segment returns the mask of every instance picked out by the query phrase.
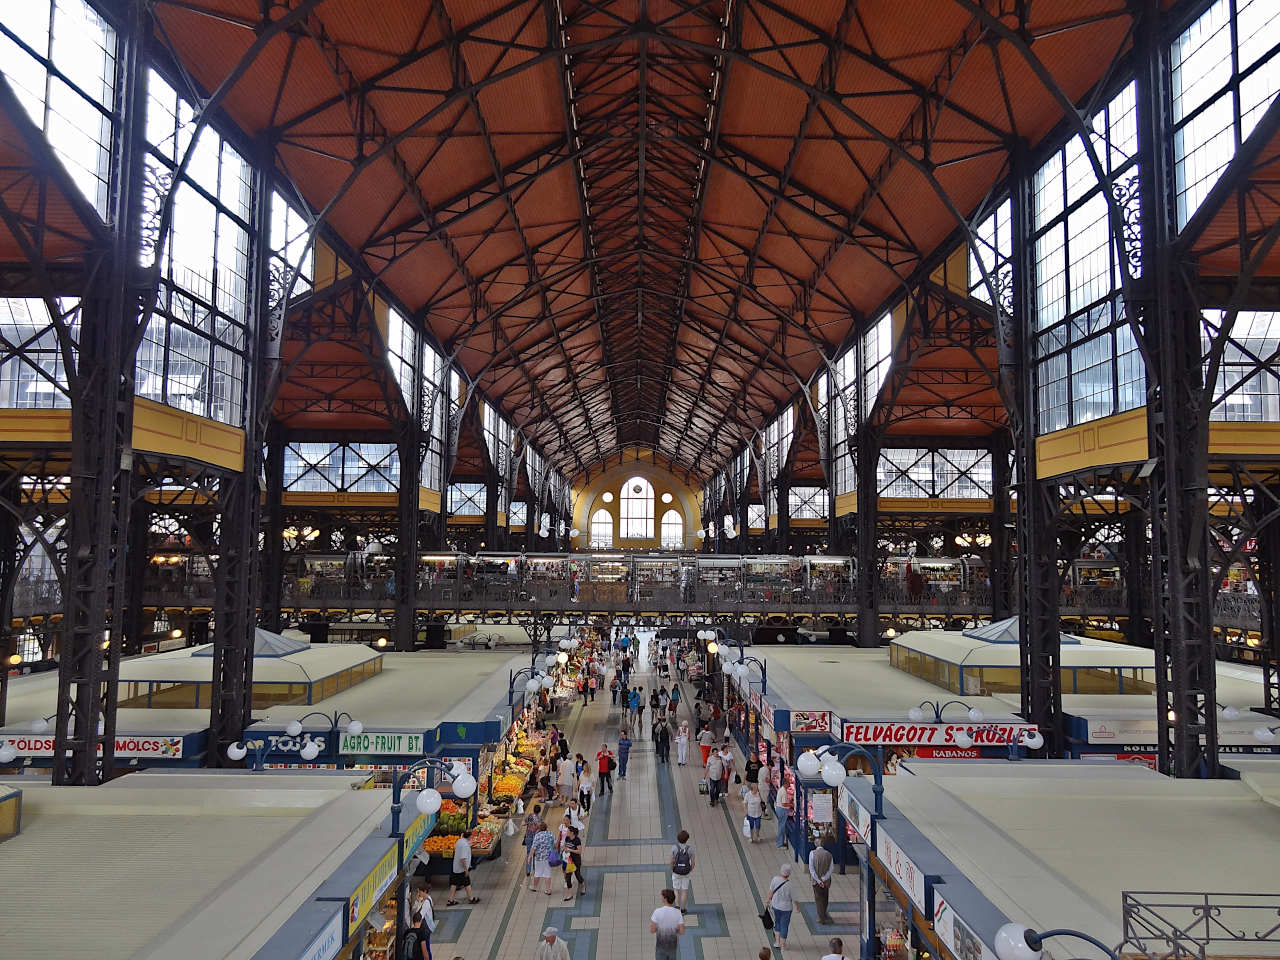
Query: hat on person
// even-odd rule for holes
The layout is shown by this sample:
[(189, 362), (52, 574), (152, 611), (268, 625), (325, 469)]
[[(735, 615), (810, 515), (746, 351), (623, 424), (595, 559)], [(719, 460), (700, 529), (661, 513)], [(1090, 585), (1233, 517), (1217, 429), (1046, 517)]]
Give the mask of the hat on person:
[(558, 935), (558, 928), (553, 926), (549, 926), (544, 930), (542, 934), (543, 938), (554, 936)]

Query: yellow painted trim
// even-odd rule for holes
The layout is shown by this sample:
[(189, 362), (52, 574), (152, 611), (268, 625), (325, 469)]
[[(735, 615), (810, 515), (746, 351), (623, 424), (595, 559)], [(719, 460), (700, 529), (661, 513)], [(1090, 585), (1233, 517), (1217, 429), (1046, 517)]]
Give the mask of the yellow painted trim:
[(857, 512), (858, 495), (856, 491), (849, 492), (837, 495), (835, 499), (836, 512), (836, 516), (843, 516)]
[(793, 529), (824, 529), (828, 526), (828, 522), (824, 519), (818, 518), (792, 518), (789, 526)]
[(902, 512), (911, 513), (990, 514), (993, 508), (993, 501), (989, 498), (925, 498), (879, 497), (877, 507), (878, 513), (897, 513)]
[(243, 430), (226, 425), (149, 400), (139, 398), (134, 400), (132, 443), (133, 449), (185, 457), (236, 471), (244, 470), (245, 462), (245, 435)]
[(1257, 422), (1240, 423), (1236, 422), (1209, 422), (1209, 456), (1275, 456), (1280, 455), (1280, 424)]
[(448, 518), (448, 523), (452, 525), (471, 526), (483, 526), (486, 519), (482, 516), (460, 516), (451, 514)]
[(419, 510), (425, 510), (439, 514), (441, 511), (442, 498), (439, 490), (419, 487)]
[(35, 445), (58, 444), (71, 444), (71, 411), (67, 409), (37, 410), (24, 409), (0, 409), (0, 442), (7, 444), (31, 444)]
[(373, 314), (376, 326), (384, 343), (388, 343), (389, 313), (389, 306), (387, 302), (380, 297), (375, 296), (373, 299)]
[(321, 291), (350, 275), (351, 271), (350, 267), (338, 257), (330, 246), (321, 240), (317, 240), (314, 247), (315, 251), (314, 258), (314, 287), (315, 291)]
[[(581, 532), (574, 542), (575, 549), (586, 550), (590, 542), (590, 516), (602, 508), (613, 518), (614, 550), (661, 550), (660, 527), (662, 515), (675, 508), (684, 521), (684, 549), (695, 549), (702, 542), (693, 537), (693, 531), (700, 527), (702, 492), (691, 489), (662, 467), (647, 461), (632, 460), (623, 462), (595, 478), (584, 488), (573, 488), (573, 527)], [(619, 539), (620, 486), (629, 478), (637, 475), (647, 479), (654, 487), (655, 505), (654, 527), (656, 536), (651, 539)], [(606, 490), (614, 494), (613, 503), (605, 504), (600, 498)], [(662, 504), (661, 497), (665, 492), (673, 495), (671, 504)]]
[(962, 244), (953, 251), (946, 259), (931, 275), (930, 279), (941, 286), (947, 287), (954, 291), (967, 295), (969, 278), (968, 246)]
[(398, 495), (394, 492), (285, 491), (282, 495), (283, 505), (290, 507), (327, 507), (331, 508), (374, 507), (381, 507), (393, 510), (397, 507)]
[(1055, 432), (1036, 438), (1036, 470), (1038, 478), (1048, 478), (1093, 467), (1142, 461), (1148, 459), (1147, 410), (1144, 407)]

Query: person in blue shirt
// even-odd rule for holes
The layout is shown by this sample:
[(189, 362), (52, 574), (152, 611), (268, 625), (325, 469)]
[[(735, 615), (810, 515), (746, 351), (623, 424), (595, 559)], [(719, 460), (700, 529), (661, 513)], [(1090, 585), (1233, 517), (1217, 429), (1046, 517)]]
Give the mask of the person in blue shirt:
[(629, 737), (627, 730), (624, 728), (620, 733), (618, 743), (618, 758), (619, 780), (626, 778), (626, 774), (630, 750), (632, 745), (632, 741)]
[(638, 687), (631, 689), (629, 697), (630, 719), (630, 723), (634, 726), (638, 719), (641, 706), (641, 688)]

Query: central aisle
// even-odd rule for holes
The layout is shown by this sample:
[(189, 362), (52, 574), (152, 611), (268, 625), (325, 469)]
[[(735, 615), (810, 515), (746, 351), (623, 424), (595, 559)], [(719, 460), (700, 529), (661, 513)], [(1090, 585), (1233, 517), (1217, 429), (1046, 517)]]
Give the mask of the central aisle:
[[(792, 851), (775, 848), (776, 820), (765, 820), (761, 843), (751, 845), (741, 836), (742, 806), (736, 799), (713, 810), (696, 789), (702, 774), (697, 746), (690, 744), (688, 767), (678, 767), (673, 743), (670, 764), (660, 764), (648, 735), (649, 717), (646, 709), (643, 735), (634, 734), (627, 779), (614, 778), (614, 793), (597, 797), (588, 818), (583, 861), (587, 892), (574, 903), (563, 903), (563, 873), (553, 869), (553, 895), (529, 891), (525, 880), (521, 826), (516, 836), (504, 839), (502, 859), (478, 865), (471, 874), (480, 905), (448, 907), (438, 878), (432, 892), (439, 922), (431, 947), (436, 960), (531, 960), (544, 927), (556, 926), (575, 960), (640, 960), (654, 956), (654, 937), (648, 932), (649, 916), (659, 904), (660, 891), (672, 883), (667, 861), (678, 830), (688, 829), (697, 855), (679, 960), (755, 960), (760, 948), (772, 942), (759, 923), (760, 895), (783, 862), (792, 863)], [(775, 957), (816, 958), (826, 954), (829, 937), (843, 937), (846, 957), (858, 956), (858, 879), (856, 868), (835, 877), (830, 904), (835, 926), (818, 927), (805, 865), (793, 863), (793, 885), (797, 901), (786, 952), (774, 950)], [(571, 754), (580, 752), (592, 762), (603, 741), (615, 752), (623, 713), (611, 705), (607, 688), (585, 709), (580, 702), (553, 720), (569, 734)], [(631, 678), (649, 693), (658, 677), (647, 670)], [(563, 804), (555, 803), (543, 815), (553, 830), (563, 814)], [(685, 683), (680, 718), (692, 721), (687, 705), (695, 690)]]

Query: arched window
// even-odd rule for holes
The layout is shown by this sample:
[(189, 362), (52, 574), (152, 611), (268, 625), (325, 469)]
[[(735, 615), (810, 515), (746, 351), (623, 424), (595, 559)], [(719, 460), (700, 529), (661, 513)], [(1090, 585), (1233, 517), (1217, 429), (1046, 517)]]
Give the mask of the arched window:
[(634, 476), (625, 482), (621, 491), (621, 539), (654, 539), (654, 490), (649, 481), (639, 476)]
[(613, 517), (606, 509), (599, 509), (592, 516), (590, 522), (590, 533), (589, 544), (591, 549), (609, 549), (613, 547)]
[(661, 545), (662, 549), (677, 550), (682, 549), (684, 545), (684, 528), (683, 519), (678, 511), (672, 509), (663, 514), (660, 525), (661, 535)]

